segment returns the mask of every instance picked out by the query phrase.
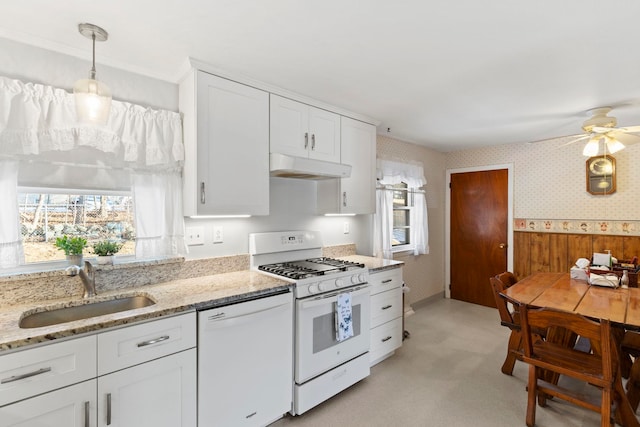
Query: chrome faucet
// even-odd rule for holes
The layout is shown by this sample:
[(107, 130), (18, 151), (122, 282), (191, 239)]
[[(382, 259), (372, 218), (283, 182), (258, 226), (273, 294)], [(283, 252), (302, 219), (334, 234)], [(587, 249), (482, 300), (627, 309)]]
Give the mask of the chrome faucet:
[(68, 276), (74, 276), (79, 275), (82, 282), (84, 286), (84, 292), (83, 297), (86, 298), (94, 297), (96, 295), (95, 280), (95, 271), (92, 265), (89, 261), (84, 261), (84, 269), (76, 265), (72, 265), (66, 268), (65, 271)]

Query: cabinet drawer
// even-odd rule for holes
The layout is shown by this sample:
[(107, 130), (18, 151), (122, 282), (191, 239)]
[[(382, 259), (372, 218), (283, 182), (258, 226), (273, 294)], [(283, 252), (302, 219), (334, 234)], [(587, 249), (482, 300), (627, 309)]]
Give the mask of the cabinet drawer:
[(370, 363), (373, 365), (391, 353), (402, 345), (402, 338), (403, 334), (402, 327), (402, 318), (399, 318), (379, 326), (371, 330), (371, 345), (369, 354), (370, 358)]
[(370, 324), (372, 328), (402, 316), (402, 290), (397, 288), (374, 295), (371, 298), (370, 316), (371, 322)]
[(0, 406), (42, 393), (96, 377), (96, 336), (89, 336), (42, 346), (0, 356)]
[(389, 270), (385, 270), (378, 272), (370, 273), (371, 294), (374, 295), (381, 292), (392, 289), (401, 287), (403, 283), (402, 276), (402, 268), (396, 268)]
[(182, 315), (153, 321), (107, 332), (98, 335), (98, 375), (103, 375), (121, 369), (196, 346), (196, 313), (192, 312)]

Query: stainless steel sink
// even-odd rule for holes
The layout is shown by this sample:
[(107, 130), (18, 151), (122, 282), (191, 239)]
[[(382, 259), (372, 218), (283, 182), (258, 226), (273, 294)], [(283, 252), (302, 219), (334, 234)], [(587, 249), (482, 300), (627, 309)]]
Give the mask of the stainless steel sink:
[(135, 296), (123, 297), (111, 300), (107, 300), (80, 305), (68, 307), (52, 309), (29, 314), (23, 317), (19, 323), (19, 328), (35, 328), (63, 323), (90, 318), (107, 314), (111, 314), (154, 305), (156, 302), (144, 295), (137, 295)]

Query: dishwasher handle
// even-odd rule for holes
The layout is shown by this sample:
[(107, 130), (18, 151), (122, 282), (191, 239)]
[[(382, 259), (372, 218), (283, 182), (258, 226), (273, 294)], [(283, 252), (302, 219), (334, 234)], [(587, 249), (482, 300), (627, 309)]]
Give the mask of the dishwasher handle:
[[(228, 315), (223, 311), (207, 316), (205, 329), (215, 329), (244, 324), (251, 322), (260, 320), (289, 309), (292, 309), (292, 302), (288, 300), (288, 302), (262, 309), (236, 315), (232, 313)], [(217, 310), (224, 310), (225, 307)]]

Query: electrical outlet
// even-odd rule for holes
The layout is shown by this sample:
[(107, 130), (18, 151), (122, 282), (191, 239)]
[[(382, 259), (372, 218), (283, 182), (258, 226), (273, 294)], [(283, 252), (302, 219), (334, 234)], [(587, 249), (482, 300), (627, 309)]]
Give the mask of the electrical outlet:
[(188, 246), (201, 245), (205, 245), (204, 234), (204, 227), (200, 226), (201, 227), (187, 227), (186, 232), (185, 241)]
[(349, 234), (350, 230), (350, 224), (348, 222), (344, 222), (343, 225), (343, 233), (345, 234)]
[(223, 227), (221, 226), (215, 226), (213, 229), (214, 232), (213, 243), (223, 243), (224, 238), (223, 237)]

